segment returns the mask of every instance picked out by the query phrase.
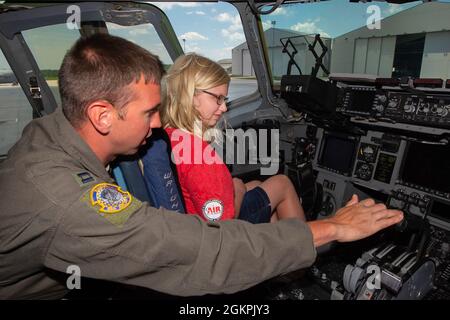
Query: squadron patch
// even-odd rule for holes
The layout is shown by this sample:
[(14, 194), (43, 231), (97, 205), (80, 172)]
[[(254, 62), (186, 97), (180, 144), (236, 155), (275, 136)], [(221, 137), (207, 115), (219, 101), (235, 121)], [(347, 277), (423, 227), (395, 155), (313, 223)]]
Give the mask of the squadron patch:
[(81, 196), (80, 201), (84, 203), (95, 212), (113, 224), (118, 227), (124, 226), (127, 221), (131, 216), (134, 213), (142, 207), (142, 202), (135, 198), (128, 192), (121, 190), (119, 186), (108, 183), (100, 183), (88, 190)]
[(113, 184), (107, 183), (101, 183), (96, 185), (91, 189), (90, 194), (90, 201), (93, 206), (99, 205), (99, 211), (104, 213), (111, 214), (117, 213), (125, 209), (130, 205), (132, 201), (132, 197), (130, 193), (122, 190), (119, 186)]
[(204, 216), (207, 220), (214, 221), (219, 220), (223, 214), (224, 208), (222, 201), (215, 199), (211, 199), (207, 201), (206, 201), (203, 206), (202, 208), (202, 212)]

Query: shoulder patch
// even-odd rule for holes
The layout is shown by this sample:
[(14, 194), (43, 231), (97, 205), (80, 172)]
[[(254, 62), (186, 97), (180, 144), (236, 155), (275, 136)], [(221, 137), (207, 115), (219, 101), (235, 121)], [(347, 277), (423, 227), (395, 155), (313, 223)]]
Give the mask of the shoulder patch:
[(117, 213), (127, 208), (131, 204), (132, 198), (131, 194), (127, 191), (123, 191), (119, 186), (113, 184), (107, 183), (101, 183), (96, 185), (91, 189), (90, 194), (90, 201), (92, 206), (99, 205), (99, 211), (104, 213), (111, 214)]
[(221, 200), (215, 199), (211, 199), (207, 201), (206, 201), (202, 207), (202, 212), (204, 216), (207, 220), (214, 221), (218, 220), (222, 217), (224, 210), (223, 202)]
[(86, 172), (82, 172), (75, 174), (74, 175), (75, 179), (78, 183), (81, 187), (82, 186), (92, 183), (96, 181), (95, 177), (90, 173), (85, 171)]
[(131, 215), (142, 206), (142, 202), (135, 198), (128, 192), (122, 190), (119, 186), (108, 183), (101, 183), (94, 186), (82, 196), (81, 201), (86, 203), (91, 208), (110, 222), (117, 226), (123, 226)]

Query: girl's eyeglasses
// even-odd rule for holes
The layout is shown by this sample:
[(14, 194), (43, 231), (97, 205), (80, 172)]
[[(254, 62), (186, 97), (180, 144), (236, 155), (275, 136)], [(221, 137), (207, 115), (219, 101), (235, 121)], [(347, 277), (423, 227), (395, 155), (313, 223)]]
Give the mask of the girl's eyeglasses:
[(225, 96), (221, 95), (217, 95), (208, 91), (204, 90), (200, 90), (203, 92), (212, 96), (216, 98), (216, 101), (219, 106), (223, 104), (223, 103), (228, 104), (228, 102), (229, 98)]

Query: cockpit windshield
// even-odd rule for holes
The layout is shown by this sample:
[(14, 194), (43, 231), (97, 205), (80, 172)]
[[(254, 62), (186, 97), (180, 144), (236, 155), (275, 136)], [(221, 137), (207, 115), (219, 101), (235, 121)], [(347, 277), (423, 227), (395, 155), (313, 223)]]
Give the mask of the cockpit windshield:
[(326, 78), (331, 74), (349, 74), (355, 76), (386, 78), (412, 77), (417, 78), (438, 78), (444, 80), (450, 78), (450, 2), (446, 1), (424, 2), (418, 1), (401, 4), (392, 4), (380, 2), (355, 3), (343, 0), (333, 0), (323, 2), (313, 1), (306, 3), (284, 4), (271, 13), (261, 16), (266, 48), (267, 57), (270, 63), (269, 68), (276, 85), (284, 74), (300, 74), (309, 75), (313, 73), (319, 78)]

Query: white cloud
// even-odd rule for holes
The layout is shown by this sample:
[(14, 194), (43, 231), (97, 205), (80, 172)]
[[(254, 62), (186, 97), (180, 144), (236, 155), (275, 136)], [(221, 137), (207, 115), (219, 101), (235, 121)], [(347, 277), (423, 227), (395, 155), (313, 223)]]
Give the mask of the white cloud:
[(191, 14), (201, 15), (205, 15), (205, 12), (201, 11), (194, 11), (196, 12), (192, 11), (186, 12), (187, 15), (193, 15)]
[(238, 31), (242, 31), (243, 29), (242, 25), (240, 20), (239, 19), (238, 23), (233, 23), (235, 24), (230, 25), (228, 29), (231, 31), (235, 31), (234, 32)]
[(229, 51), (231, 55), (231, 52), (234, 47), (226, 47), (222, 49), (221, 50), (221, 51), (225, 51), (225, 52)]
[(245, 41), (245, 37), (243, 33), (243, 29), (241, 20), (239, 15), (230, 15), (229, 13), (223, 12), (213, 18), (215, 20), (224, 23), (232, 23), (226, 28), (221, 30), (221, 34), (226, 38), (233, 43)]
[(186, 47), (186, 51), (188, 50), (192, 50), (191, 51), (196, 48), (199, 48), (199, 44), (197, 42), (193, 41), (188, 41), (184, 42), (182, 41), (180, 42), (183, 47), (185, 46)]
[(387, 15), (391, 15), (396, 13), (402, 11), (403, 7), (399, 4), (390, 4), (389, 3), (388, 8), (385, 9), (384, 12)]
[(230, 21), (232, 20), (232, 16), (228, 13), (224, 12), (226, 13), (221, 13), (215, 17), (213, 18), (216, 20), (220, 22), (225, 22)]
[(127, 31), (128, 35), (134, 37), (139, 35), (143, 35), (151, 33), (150, 32), (149, 27), (144, 25), (138, 26), (123, 26), (113, 23), (107, 23), (107, 26), (109, 30), (113, 30), (119, 32), (123, 30), (123, 31)]
[(241, 22), (239, 15), (237, 14), (233, 16), (226, 12), (221, 13), (212, 19), (214, 19), (220, 22), (230, 22), (233, 24), (238, 24), (242, 25)]
[(129, 29), (129, 26), (123, 26), (113, 23), (107, 22), (107, 28), (110, 30), (124, 30)]
[(196, 32), (191, 31), (183, 34), (178, 37), (179, 39), (194, 40), (208, 40), (208, 38)]
[(141, 28), (143, 27), (139, 28), (135, 28), (129, 31), (129, 34), (132, 36), (136, 36), (140, 35), (149, 34), (149, 30), (145, 28)]
[(245, 36), (244, 36), (243, 32), (231, 31), (233, 30), (227, 29), (222, 29), (221, 32), (222, 36), (226, 37), (229, 41), (236, 42), (241, 42), (245, 40)]
[(273, 13), (272, 11), (271, 15), (287, 15), (288, 13), (288, 12), (285, 8), (281, 7), (277, 8)]
[[(194, 51), (198, 53), (213, 60), (213, 61), (217, 61), (223, 59), (231, 59), (232, 55), (232, 49), (231, 47), (219, 48), (213, 48), (207, 47), (209, 48), (196, 48), (199, 49)], [(189, 52), (188, 50), (185, 51)]]
[(322, 36), (326, 37), (330, 37), (330, 35), (321, 29), (312, 21), (308, 21), (303, 23), (300, 22), (290, 27), (290, 29), (296, 31), (301, 32), (307, 34), (315, 34), (319, 33)]
[(191, 52), (200, 53), (202, 52), (202, 49), (198, 46), (194, 46), (186, 45), (186, 48), (185, 53)]
[(158, 7), (163, 10), (171, 10), (174, 6), (187, 7), (196, 7), (201, 6), (201, 4), (193, 2), (185, 2), (187, 3), (181, 2), (163, 2), (165, 3), (157, 2), (159, 3), (149, 2), (152, 4)]
[(209, 55), (211, 58), (212, 59), (216, 61), (223, 59), (228, 59), (232, 58), (232, 47), (225, 47), (227, 48), (219, 49), (215, 49), (210, 52)]
[(272, 26), (270, 22), (271, 21), (262, 21), (263, 30), (265, 31), (266, 30), (271, 28)]

